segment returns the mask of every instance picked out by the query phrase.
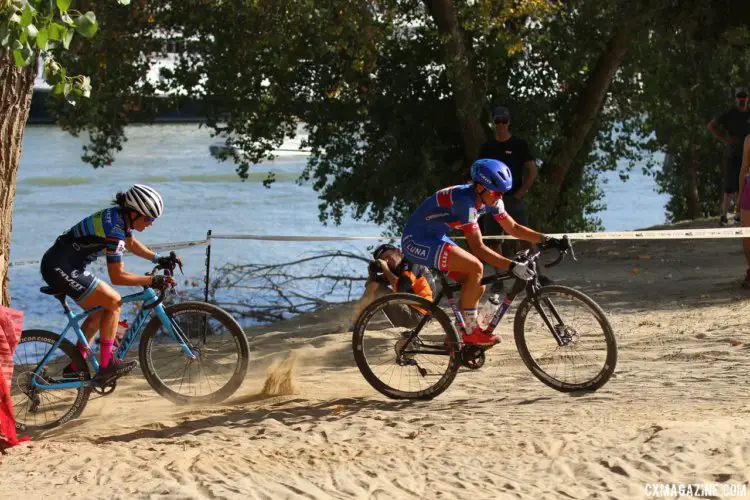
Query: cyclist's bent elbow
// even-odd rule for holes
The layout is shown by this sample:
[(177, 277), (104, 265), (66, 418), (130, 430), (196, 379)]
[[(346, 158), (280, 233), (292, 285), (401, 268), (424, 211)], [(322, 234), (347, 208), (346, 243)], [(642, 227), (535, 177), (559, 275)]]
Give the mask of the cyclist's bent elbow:
[(123, 263), (121, 261), (116, 263), (108, 263), (107, 268), (111, 284), (117, 286), (126, 286), (131, 284), (127, 277), (128, 273), (125, 272)]
[(518, 230), (525, 227), (519, 224), (509, 216), (501, 219), (496, 219), (499, 224), (505, 233), (518, 238)]
[(119, 274), (110, 274), (109, 276), (111, 284), (115, 286), (127, 286), (131, 284), (128, 281), (123, 275)]
[(481, 233), (477, 232), (465, 232), (464, 234), (471, 253), (480, 258), (489, 248), (484, 244)]

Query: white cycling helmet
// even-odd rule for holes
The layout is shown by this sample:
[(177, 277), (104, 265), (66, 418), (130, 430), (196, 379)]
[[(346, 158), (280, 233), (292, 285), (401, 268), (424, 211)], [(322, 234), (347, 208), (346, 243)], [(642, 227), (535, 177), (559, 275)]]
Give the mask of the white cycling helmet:
[(134, 210), (145, 217), (157, 218), (163, 213), (163, 201), (159, 193), (152, 188), (148, 186), (140, 184), (136, 184), (125, 193), (125, 201), (124, 206)]

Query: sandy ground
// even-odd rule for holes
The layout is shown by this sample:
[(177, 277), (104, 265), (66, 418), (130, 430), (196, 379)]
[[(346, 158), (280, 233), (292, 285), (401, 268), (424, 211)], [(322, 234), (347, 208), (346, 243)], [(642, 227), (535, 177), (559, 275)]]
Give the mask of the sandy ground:
[[(717, 497), (728, 497), (733, 488), (739, 493), (750, 478), (750, 362), (750, 292), (738, 288), (745, 268), (739, 240), (711, 240), (687, 242), (590, 242), (578, 245), (579, 260), (548, 271), (552, 278), (585, 291), (604, 307), (619, 339), (619, 361), (616, 375), (599, 392), (580, 396), (561, 394), (538, 382), (519, 361), (508, 320), (501, 327), (504, 343), (489, 352), (486, 366), (478, 371), (462, 370), (453, 385), (436, 400), (425, 402), (388, 401), (365, 382), (352, 360), (350, 334), (342, 333), (346, 310), (317, 313), (251, 332), (252, 358), (248, 379), (237, 394), (222, 404), (200, 407), (175, 407), (154, 393), (140, 376), (129, 376), (113, 395), (91, 401), (82, 418), (40, 436), (0, 457), (0, 490), (3, 498), (85, 497), (144, 498), (642, 498), (650, 491), (643, 485), (657, 483), (709, 483), (717, 485)], [(271, 396), (263, 393), (270, 367), (277, 379), (291, 395)]]

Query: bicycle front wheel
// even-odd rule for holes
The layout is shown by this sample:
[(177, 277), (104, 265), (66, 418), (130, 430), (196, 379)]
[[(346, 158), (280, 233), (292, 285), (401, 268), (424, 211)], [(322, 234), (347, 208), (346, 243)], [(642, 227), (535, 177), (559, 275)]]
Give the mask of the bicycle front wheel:
[[(13, 374), (11, 384), (11, 395), (17, 428), (22, 431), (33, 431), (54, 428), (80, 415), (88, 401), (92, 389), (82, 384), (91, 378), (87, 364), (78, 350), (70, 341), (64, 340), (57, 348), (52, 349), (59, 339), (59, 334), (42, 330), (24, 330), (13, 355)], [(75, 375), (63, 375), (63, 369), (72, 362), (81, 372)], [(79, 386), (64, 388), (45, 388), (48, 384), (69, 383), (82, 382)], [(46, 357), (46, 361), (42, 367), (39, 365)]]
[(352, 342), (355, 360), (363, 376), (377, 390), (389, 398), (398, 399), (431, 399), (446, 390), (454, 380), (460, 365), (459, 344), (456, 332), (447, 316), (441, 309), (422, 297), (404, 293), (393, 293), (375, 300), (362, 311), (355, 325)]
[(535, 295), (527, 296), (520, 305), (515, 317), (514, 335), (517, 348), (525, 365), (540, 381), (561, 392), (592, 391), (600, 388), (606, 383), (614, 372), (617, 360), (617, 346), (615, 336), (604, 312), (593, 300), (580, 291), (565, 286), (551, 285), (541, 287)]
[(195, 357), (188, 356), (177, 341), (171, 336), (158, 317), (154, 317), (144, 330), (139, 347), (139, 357), (143, 373), (147, 381), (157, 393), (176, 404), (199, 403), (212, 403), (224, 400), (239, 388), (247, 372), (249, 356), (248, 341), (240, 325), (224, 310), (211, 304), (200, 302), (185, 302), (165, 308), (170, 319), (172, 330), (186, 342)]

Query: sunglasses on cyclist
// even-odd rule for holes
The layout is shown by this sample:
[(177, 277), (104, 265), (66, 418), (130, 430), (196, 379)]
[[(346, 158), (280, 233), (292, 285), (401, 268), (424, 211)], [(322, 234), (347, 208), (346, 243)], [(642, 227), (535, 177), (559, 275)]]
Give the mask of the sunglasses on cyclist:
[(157, 219), (153, 217), (148, 217), (141, 214), (139, 214), (132, 220), (137, 220), (138, 218), (142, 218), (149, 223), (152, 223)]
[(505, 125), (509, 123), (510, 121), (510, 119), (506, 118), (496, 118), (494, 121), (495, 124), (501, 124)]
[(748, 94), (746, 93), (739, 93), (741, 94), (737, 94), (736, 97), (738, 99), (746, 99), (748, 98)]

